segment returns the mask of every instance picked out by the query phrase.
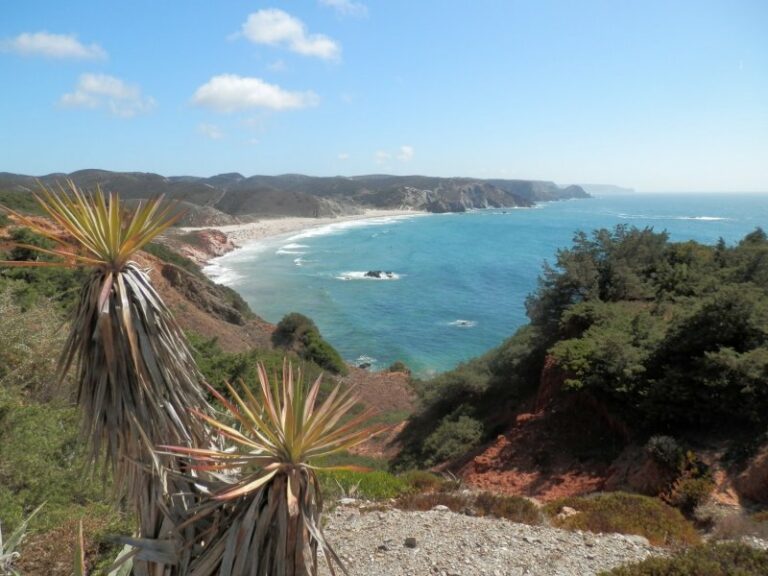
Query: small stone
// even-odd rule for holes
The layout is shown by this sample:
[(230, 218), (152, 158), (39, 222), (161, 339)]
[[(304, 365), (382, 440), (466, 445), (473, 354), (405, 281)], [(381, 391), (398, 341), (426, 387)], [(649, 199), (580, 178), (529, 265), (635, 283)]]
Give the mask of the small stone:
[(437, 504), (439, 505), (435, 505), (432, 509), (434, 511), (445, 512), (450, 511), (450, 509), (447, 505)]
[(580, 513), (580, 512), (571, 507), (566, 506), (562, 506), (557, 516), (558, 519), (565, 519)]
[(377, 551), (382, 552), (390, 551), (389, 550), (389, 546), (388, 548), (387, 544), (381, 544), (377, 547)]
[(357, 499), (345, 497), (338, 500), (338, 504), (346, 506), (354, 505), (357, 503)]
[(417, 547), (417, 543), (416, 538), (412, 537), (407, 537), (404, 542), (404, 546), (408, 548), (415, 548)]
[(583, 540), (585, 545), (589, 547), (594, 547), (596, 544), (596, 540), (591, 536), (585, 534)]
[(538, 538), (530, 536), (524, 536), (523, 539), (525, 542), (530, 543), (538, 543), (542, 541)]

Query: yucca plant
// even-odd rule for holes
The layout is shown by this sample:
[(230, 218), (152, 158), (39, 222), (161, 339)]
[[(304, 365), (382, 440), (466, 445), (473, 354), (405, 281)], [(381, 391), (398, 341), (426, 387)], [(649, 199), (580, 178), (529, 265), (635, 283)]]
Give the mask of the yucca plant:
[[(140, 203), (128, 211), (115, 193), (106, 197), (98, 187), (93, 195), (81, 192), (70, 180), (66, 188), (60, 185), (57, 191), (44, 188), (34, 197), (60, 230), (54, 231), (31, 218), (7, 209), (19, 222), (53, 241), (56, 247), (19, 246), (55, 257), (58, 261), (3, 262), (9, 266), (83, 266), (92, 269), (79, 298), (59, 366), (62, 377), (74, 364), (78, 383), (77, 399), (84, 413), (84, 437), (90, 446), (91, 464), (107, 463), (119, 493), (127, 495), (130, 507), (138, 512), (139, 538), (161, 538), (174, 528), (168, 509), (167, 492), (185, 492), (186, 486), (166, 487), (162, 469), (178, 469), (178, 459), (156, 455), (153, 448), (159, 444), (206, 445), (204, 422), (189, 413), (190, 408), (203, 415), (209, 410), (199, 374), (181, 330), (151, 284), (148, 275), (131, 259), (135, 253), (175, 222), (180, 215), (173, 204), (164, 203), (161, 197)], [(134, 563), (135, 575), (172, 574), (171, 568), (159, 568), (143, 561)], [(162, 560), (167, 549), (142, 552), (136, 559)], [(174, 506), (185, 506), (185, 499), (175, 499)]]
[(258, 384), (256, 393), (244, 383), (240, 394), (232, 385), (227, 385), (231, 400), (210, 389), (223, 407), (225, 417), (216, 418), (205, 412), (193, 410), (194, 414), (233, 445), (225, 450), (168, 446), (164, 447), (168, 454), (183, 455), (189, 458), (191, 469), (209, 477), (208, 481), (197, 480), (212, 494), (187, 522), (197, 524), (198, 541), (187, 543), (187, 548), (196, 547), (199, 551), (189, 565), (189, 574), (229, 576), (288, 576), (317, 574), (318, 550), (324, 556), (332, 574), (337, 566), (346, 572), (339, 558), (324, 537), (320, 522), (323, 501), (313, 460), (350, 448), (380, 431), (383, 427), (360, 429), (372, 414), (367, 411), (352, 417), (349, 411), (358, 403), (353, 391), (336, 386), (318, 406), (321, 383), (321, 376), (307, 390), (299, 373), (295, 379), (291, 366), (284, 363), (281, 383), (275, 378), (271, 383), (263, 365), (258, 366)]

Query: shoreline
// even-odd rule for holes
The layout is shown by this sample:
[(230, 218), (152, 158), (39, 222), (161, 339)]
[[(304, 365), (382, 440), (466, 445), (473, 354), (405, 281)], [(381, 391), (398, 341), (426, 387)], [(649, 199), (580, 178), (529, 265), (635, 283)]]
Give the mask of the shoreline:
[(367, 209), (363, 213), (351, 215), (320, 217), (298, 217), (290, 216), (286, 217), (264, 218), (250, 223), (216, 226), (190, 227), (183, 227), (175, 228), (173, 235), (176, 239), (185, 234), (210, 230), (216, 231), (225, 235), (229, 243), (224, 250), (217, 253), (206, 252), (204, 259), (196, 258), (203, 266), (208, 265), (215, 259), (240, 249), (252, 242), (269, 240), (283, 236), (335, 224), (389, 217), (429, 215), (427, 211), (415, 210)]

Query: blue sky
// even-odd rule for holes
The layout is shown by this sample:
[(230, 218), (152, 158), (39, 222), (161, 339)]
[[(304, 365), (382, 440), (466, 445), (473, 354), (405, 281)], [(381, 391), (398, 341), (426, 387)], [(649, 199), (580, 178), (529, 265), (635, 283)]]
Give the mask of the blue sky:
[(37, 175), (88, 168), (198, 175), (235, 171), (248, 175), (294, 172), (318, 175), (382, 173), (547, 179), (562, 183), (613, 183), (645, 190), (768, 190), (768, 2), (763, 0), (685, 1), (409, 0), (311, 0), (279, 2), (191, 0), (67, 1), (24, 0), (0, 5), (0, 170)]

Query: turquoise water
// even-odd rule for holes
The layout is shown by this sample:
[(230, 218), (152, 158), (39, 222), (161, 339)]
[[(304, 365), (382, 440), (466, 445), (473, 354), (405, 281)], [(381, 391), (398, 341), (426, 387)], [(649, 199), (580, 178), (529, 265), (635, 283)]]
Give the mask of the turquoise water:
[[(207, 270), (216, 280), (236, 288), (260, 316), (275, 323), (287, 312), (298, 311), (312, 318), (345, 359), (352, 362), (371, 362), (375, 370), (400, 359), (421, 375), (444, 371), (497, 345), (526, 322), (524, 298), (534, 290), (543, 261), (553, 262), (558, 247), (568, 247), (575, 232), (624, 224), (669, 231), (672, 240), (694, 240), (713, 244), (720, 236), (732, 244), (759, 225), (768, 230), (768, 194), (635, 194), (542, 204), (532, 209), (492, 210), (461, 214), (408, 216), (342, 223), (249, 245), (219, 259)], [(392, 279), (367, 279), (362, 275), (369, 270), (392, 271)]]

